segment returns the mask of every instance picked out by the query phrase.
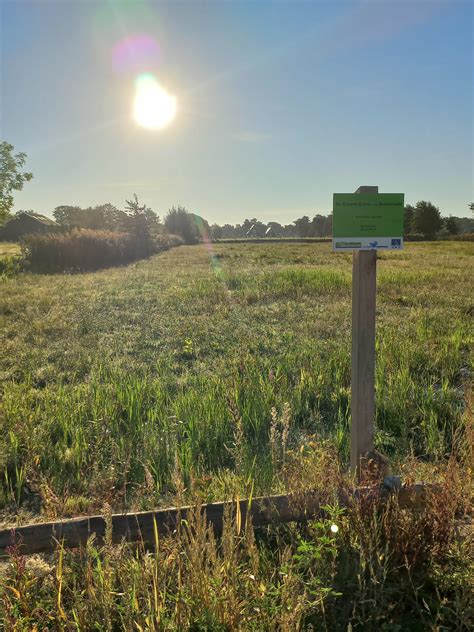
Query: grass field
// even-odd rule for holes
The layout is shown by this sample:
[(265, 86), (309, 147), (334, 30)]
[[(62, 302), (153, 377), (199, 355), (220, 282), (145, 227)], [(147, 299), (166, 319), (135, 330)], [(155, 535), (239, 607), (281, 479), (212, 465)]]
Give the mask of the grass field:
[[(66, 516), (113, 508), (147, 508), (199, 497), (206, 501), (312, 485), (326, 473), (330, 490), (330, 475), (348, 463), (350, 387), (351, 254), (331, 254), (329, 244), (245, 244), (180, 247), (131, 266), (78, 275), (18, 275), (1, 280), (2, 382), (0, 453), (0, 498), (6, 523), (40, 517)], [(378, 265), (376, 420), (376, 447), (391, 458), (394, 470), (436, 479), (459, 436), (464, 437), (471, 372), (469, 348), (472, 343), (474, 244), (460, 242), (409, 243), (405, 251), (380, 253)], [(170, 627), (150, 626), (131, 602), (129, 614), (140, 629), (239, 629), (223, 616), (209, 627), (191, 627), (198, 597), (195, 592), (181, 614), (177, 603), (149, 606), (153, 622), (158, 608)], [(285, 545), (272, 563), (266, 557), (263, 566), (276, 575), (255, 589), (255, 599), (247, 596), (243, 629), (274, 629), (261, 619), (267, 598), (269, 618), (273, 601), (267, 592), (284, 564)], [(308, 555), (323, 556), (329, 574), (320, 586), (334, 585), (336, 543), (324, 539), (324, 524), (296, 544), (312, 542)], [(136, 572), (145, 600), (155, 572), (133, 558), (121, 557), (122, 571)], [(298, 603), (299, 621), (311, 622), (324, 601), (314, 585), (313, 606)], [(119, 621), (115, 601), (108, 606), (112, 623)], [(294, 610), (289, 597), (278, 617)], [(74, 604), (86, 617), (90, 606)], [(113, 590), (126, 590), (123, 577)], [(299, 629), (285, 624), (282, 618), (279, 629)], [(205, 612), (219, 612), (217, 602)], [(438, 620), (450, 623), (444, 611)], [(390, 624), (390, 615), (376, 624)], [(300, 576), (293, 567), (289, 579)]]
[(20, 254), (21, 250), (19, 244), (8, 242), (0, 242), (0, 258), (15, 256)]

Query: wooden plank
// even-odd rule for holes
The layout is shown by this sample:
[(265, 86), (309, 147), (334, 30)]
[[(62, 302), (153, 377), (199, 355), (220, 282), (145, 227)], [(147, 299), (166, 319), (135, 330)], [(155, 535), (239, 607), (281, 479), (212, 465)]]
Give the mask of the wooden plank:
[[(86, 544), (87, 540), (94, 534), (98, 543), (103, 543), (106, 530), (106, 520), (104, 516), (98, 515), (52, 522), (27, 525), (0, 531), (0, 556), (8, 555), (8, 548), (18, 544), (21, 554), (50, 553), (54, 551), (59, 541), (67, 548), (77, 548)], [(115, 514), (111, 516), (112, 540), (115, 544), (126, 540), (132, 542), (142, 542), (146, 545), (153, 545), (155, 522), (160, 536), (173, 535), (180, 521), (186, 520), (191, 512), (201, 511), (217, 533), (222, 530), (225, 512), (230, 510), (231, 514), (236, 515), (237, 503), (227, 503), (219, 502), (195, 507), (189, 506), (152, 511), (126, 514)], [(247, 515), (251, 516), (253, 526), (258, 527), (294, 521), (301, 522), (324, 515), (321, 505), (321, 495), (313, 490), (302, 493), (255, 498), (251, 501), (244, 499), (239, 502), (242, 526), (246, 524)], [(349, 494), (340, 492), (339, 501), (342, 506), (350, 506), (354, 500), (364, 498), (376, 501), (383, 500), (390, 495), (389, 491), (379, 486), (355, 489)], [(397, 492), (399, 504), (403, 507), (410, 507), (418, 504), (428, 491), (424, 485), (418, 484), (406, 488), (402, 488)]]
[[(351, 402), (351, 469), (360, 478), (361, 470), (361, 459), (369, 452), (373, 450), (374, 444), (375, 392), (375, 323), (376, 301), (376, 268), (377, 252), (373, 250), (353, 251), (352, 306), (352, 369)], [(355, 193), (378, 193), (378, 186), (359, 187)]]
[[(87, 539), (94, 533), (99, 542), (104, 540), (106, 528), (106, 520), (104, 516), (90, 516), (40, 524), (27, 525), (11, 530), (0, 531), (0, 555), (5, 554), (7, 547), (19, 542), (24, 553), (34, 553), (54, 551), (56, 541), (61, 541), (67, 548), (74, 548), (86, 543)], [(117, 543), (123, 540), (154, 543), (154, 525), (155, 521), (160, 535), (171, 535), (177, 527), (180, 521), (187, 520), (188, 514), (198, 509), (206, 514), (207, 519), (217, 531), (221, 530), (225, 511), (230, 509), (235, 515), (236, 503), (220, 503), (204, 504), (199, 508), (187, 506), (154, 511), (112, 515), (112, 541)], [(304, 520), (316, 514), (319, 508), (319, 495), (312, 493), (300, 495), (281, 495), (257, 498), (250, 502), (250, 514), (254, 527), (268, 525), (275, 521), (284, 522), (295, 520)], [(249, 501), (244, 499), (239, 502), (242, 524), (245, 524), (249, 510)]]

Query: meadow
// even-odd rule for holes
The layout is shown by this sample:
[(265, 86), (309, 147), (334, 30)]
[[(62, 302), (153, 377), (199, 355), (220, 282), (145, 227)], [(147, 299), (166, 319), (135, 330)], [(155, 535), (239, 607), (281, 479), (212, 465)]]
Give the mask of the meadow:
[[(51, 564), (53, 579), (27, 568), (13, 552), (9, 589), (2, 595), (9, 622), (59, 621), (58, 629), (238, 629), (294, 629), (315, 624), (317, 629), (347, 629), (348, 622), (361, 629), (465, 629), (466, 571), (453, 578), (443, 566), (438, 577), (451, 577), (444, 589), (441, 578), (421, 599), (414, 589), (386, 590), (386, 562), (376, 562), (378, 577), (366, 579), (384, 538), (369, 545), (371, 562), (364, 558), (362, 539), (349, 545), (326, 532), (331, 521), (350, 524), (359, 538), (354, 517), (342, 518), (330, 495), (343, 476), (349, 460), (350, 389), (351, 254), (333, 254), (328, 243), (226, 244), (182, 246), (130, 265), (84, 274), (4, 276), (1, 281), (1, 371), (0, 500), (4, 525), (96, 512), (144, 509), (199, 499), (203, 502), (319, 486), (327, 490), (330, 521), (269, 531), (259, 544), (248, 529), (240, 540), (230, 525), (221, 545), (201, 526), (180, 540), (182, 547), (168, 543), (152, 556), (110, 546), (104, 560), (92, 543), (82, 558), (60, 551)], [(467, 242), (409, 243), (404, 251), (378, 254), (376, 402), (376, 447), (390, 458), (394, 472), (406, 477), (448, 481), (451, 497), (465, 490), (472, 364), (469, 353), (472, 342), (474, 245)], [(339, 603), (341, 576), (349, 587), (357, 585), (357, 607), (327, 610), (327, 603)], [(423, 610), (414, 623), (432, 627), (393, 627), (415, 606)], [(355, 562), (351, 583), (342, 571), (342, 549)], [(371, 514), (372, 537), (376, 539), (384, 521)], [(44, 600), (44, 621), (27, 600)], [(460, 545), (450, 534), (442, 559)], [(157, 575), (168, 563), (169, 575), (159, 580)], [(100, 609), (94, 628), (85, 623)], [(380, 612), (372, 628), (370, 608)]]
[(10, 242), (0, 242), (0, 259), (6, 257), (15, 256), (20, 254), (21, 250), (19, 244)]

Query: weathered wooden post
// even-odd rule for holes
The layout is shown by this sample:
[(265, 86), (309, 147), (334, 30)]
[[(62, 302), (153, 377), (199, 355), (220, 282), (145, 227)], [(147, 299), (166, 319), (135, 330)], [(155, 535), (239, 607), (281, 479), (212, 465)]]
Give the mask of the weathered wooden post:
[[(350, 454), (351, 470), (360, 476), (361, 459), (374, 448), (375, 388), (375, 324), (376, 302), (376, 272), (377, 250), (353, 250), (352, 292), (352, 371), (351, 394), (351, 449)], [(355, 194), (378, 194), (378, 186), (361, 186), (356, 190)]]
[(361, 186), (352, 194), (334, 194), (333, 219), (333, 249), (336, 251), (353, 250), (352, 305), (352, 341), (351, 426), (351, 470), (360, 477), (364, 458), (374, 447), (375, 393), (375, 324), (376, 302), (376, 265), (378, 249), (399, 249), (403, 247), (403, 220), (404, 194), (379, 194), (377, 186)]

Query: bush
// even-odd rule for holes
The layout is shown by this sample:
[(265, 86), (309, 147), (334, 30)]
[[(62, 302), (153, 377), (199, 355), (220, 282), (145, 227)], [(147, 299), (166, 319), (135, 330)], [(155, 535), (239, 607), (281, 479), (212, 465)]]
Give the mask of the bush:
[(181, 244), (182, 240), (178, 237), (173, 235), (156, 236), (150, 239), (143, 240), (135, 234), (83, 229), (75, 229), (70, 232), (57, 234), (30, 235), (25, 237), (22, 244), (25, 260), (29, 264), (31, 271), (42, 272), (79, 271), (94, 270), (115, 265), (125, 264), (135, 260), (143, 258)]
[(471, 233), (467, 233), (452, 235), (453, 234), (440, 237), (440, 239), (444, 240), (453, 241), (461, 241), (474, 242), (474, 234), (472, 231)]
[(204, 228), (204, 220), (203, 220), (194, 214), (188, 212), (184, 207), (178, 206), (177, 208), (173, 206), (169, 211), (165, 219), (165, 228), (171, 233), (179, 235), (183, 240), (185, 244), (190, 245), (199, 243), (201, 234), (198, 223), (201, 223), (201, 227)]
[(432, 239), (427, 239), (424, 235), (420, 234), (408, 234), (404, 236), (404, 240), (408, 242), (432, 241)]
[(14, 255), (0, 258), (0, 277), (8, 277), (13, 276), (20, 272), (22, 268), (22, 261), (20, 257)]

